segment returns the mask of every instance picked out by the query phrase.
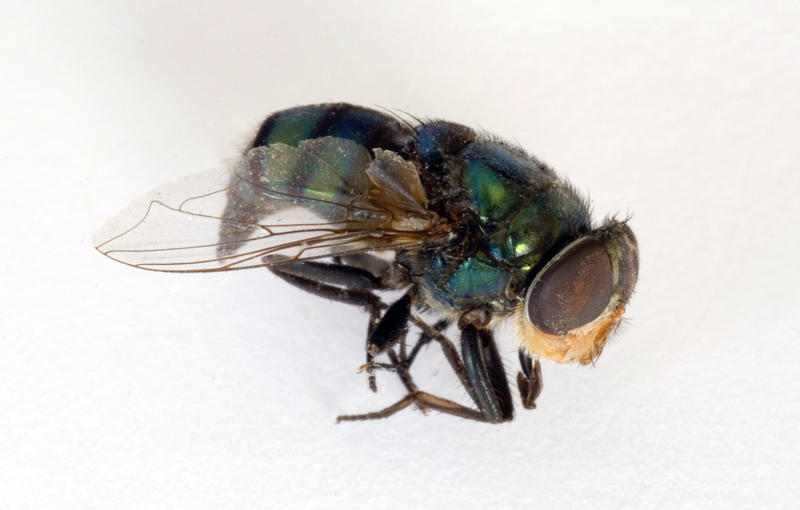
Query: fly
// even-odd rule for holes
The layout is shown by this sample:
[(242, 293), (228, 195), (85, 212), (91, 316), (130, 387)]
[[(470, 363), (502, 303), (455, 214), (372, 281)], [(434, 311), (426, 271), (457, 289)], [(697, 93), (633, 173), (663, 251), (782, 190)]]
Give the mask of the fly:
[[(376, 391), (375, 370), (395, 371), (408, 391), (406, 397), (377, 412), (339, 416), (337, 421), (385, 418), (411, 405), (479, 421), (497, 423), (512, 420), (514, 407), (510, 387), (492, 332), (499, 323), (510, 321), (516, 326), (520, 343), (517, 383), (522, 406), (532, 410), (542, 389), (541, 357), (561, 363), (591, 364), (601, 353), (609, 336), (619, 325), (638, 276), (638, 251), (635, 236), (624, 220), (607, 219), (597, 226), (591, 222), (588, 202), (550, 168), (516, 146), (458, 124), (439, 120), (409, 122), (372, 109), (342, 103), (294, 107), (270, 115), (233, 170), (211, 173), (180, 183), (172, 193), (162, 190), (151, 200), (143, 217), (125, 230), (124, 219), (112, 223), (111, 231), (96, 248), (111, 259), (142, 269), (171, 272), (212, 272), (264, 267), (289, 283), (318, 296), (364, 308), (369, 312), (364, 365), (372, 391)], [(409, 371), (422, 346), (437, 342), (475, 407), (466, 406), (419, 389)], [(421, 331), (410, 350), (405, 340), (411, 323)], [(402, 297), (389, 304), (382, 299), (384, 291), (402, 291)], [(420, 310), (432, 311), (441, 318), (432, 324), (419, 317)], [(453, 323), (458, 329), (458, 347), (445, 331)], [(169, 202), (175, 193), (183, 199)]]

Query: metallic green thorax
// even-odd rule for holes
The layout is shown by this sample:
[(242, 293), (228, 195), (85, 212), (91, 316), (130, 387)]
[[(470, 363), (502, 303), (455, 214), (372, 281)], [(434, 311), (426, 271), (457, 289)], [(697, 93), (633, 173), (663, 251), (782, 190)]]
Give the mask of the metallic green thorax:
[(504, 307), (517, 298), (514, 288), (527, 281), (530, 272), (557, 248), (589, 228), (589, 212), (586, 203), (550, 169), (519, 149), (494, 140), (477, 140), (464, 147), (455, 158), (450, 159), (447, 171), (455, 173), (455, 185), (463, 188), (466, 196), (465, 207), (477, 215), (477, 224), (474, 229), (482, 233), (477, 247), (468, 256), (455, 259), (446, 253), (438, 253), (432, 258), (430, 271), (421, 277), (422, 286), (431, 300), (454, 310), (490, 305)]

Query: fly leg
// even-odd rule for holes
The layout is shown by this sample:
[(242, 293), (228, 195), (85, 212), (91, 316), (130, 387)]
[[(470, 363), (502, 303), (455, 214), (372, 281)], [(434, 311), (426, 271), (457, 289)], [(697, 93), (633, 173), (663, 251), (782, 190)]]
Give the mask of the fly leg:
[(373, 312), (385, 307), (373, 291), (386, 289), (378, 278), (368, 271), (360, 268), (339, 264), (315, 262), (298, 262), (294, 263), (283, 263), (269, 266), (270, 270), (279, 277), (291, 284), (310, 293), (336, 301), (364, 307)]
[[(367, 344), (368, 361), (367, 365), (367, 371), (374, 367), (373, 359), (380, 354), (387, 353), (392, 365), (385, 367), (396, 372), (409, 393), (414, 393), (418, 390), (409, 372), (410, 365), (403, 355), (405, 350), (403, 341), (407, 334), (411, 309), (411, 293), (409, 292), (389, 307), (368, 337)], [(397, 354), (393, 348), (399, 341), (401, 346), (401, 357)], [(426, 407), (417, 401), (418, 406), (424, 412)]]
[[(338, 421), (385, 418), (414, 403), (421, 408), (429, 408), (470, 419), (494, 423), (510, 420), (513, 415), (513, 405), (503, 366), (491, 332), (470, 323), (461, 326), (461, 357), (451, 341), (437, 329), (410, 313), (412, 294), (408, 293), (391, 305), (381, 317), (381, 312), (386, 306), (374, 291), (399, 288), (405, 282), (395, 275), (391, 275), (391, 265), (375, 257), (358, 257), (336, 258), (334, 263), (308, 262), (283, 263), (275, 264), (274, 259), (267, 260), (274, 264), (269, 267), (275, 274), (290, 283), (313, 294), (337, 301), (365, 307), (370, 313), (366, 350), (370, 388), (375, 392), (374, 357), (386, 352), (391, 362), (390, 368), (394, 369), (409, 392), (407, 396), (388, 408), (374, 413), (341, 416)], [(439, 343), (446, 358), (479, 410), (472, 409), (417, 389), (408, 370), (412, 361), (423, 344), (428, 342), (428, 336)], [(399, 357), (392, 347), (406, 335), (409, 321), (422, 329), (425, 340), (418, 341), (410, 356), (406, 358), (403, 347)], [(535, 401), (535, 396), (531, 398), (540, 379), (533, 370), (525, 374), (532, 389), (523, 395), (523, 404)], [(344, 260), (364, 266), (358, 267), (344, 264)]]
[(407, 346), (405, 342), (400, 342), (397, 354), (388, 350), (392, 363), (373, 362), (371, 366), (375, 368), (390, 371), (397, 371), (400, 366), (409, 369), (416, 357), (424, 346), (437, 339), (430, 332), (440, 334), (448, 326), (449, 321), (442, 319), (431, 327), (415, 316), (411, 314), (410, 321), (417, 325), (420, 323), (425, 324), (426, 328), (420, 333), (416, 342), (410, 353), (407, 350)]
[(536, 408), (536, 400), (542, 391), (543, 385), (542, 375), (540, 363), (538, 359), (534, 363), (528, 354), (520, 349), (519, 355), (521, 371), (517, 373), (517, 382), (523, 406), (527, 409), (532, 409)]
[(477, 329), (474, 325), (468, 324), (462, 328), (461, 345), (461, 351), (465, 369), (475, 394), (475, 399), (479, 409), (488, 422), (495, 423), (510, 421), (513, 417), (513, 403), (505, 371), (492, 334), (489, 329)]
[[(275, 274), (289, 283), (310, 293), (336, 301), (365, 307), (370, 315), (367, 334), (366, 357), (366, 369), (368, 373), (369, 386), (372, 391), (377, 391), (373, 360), (376, 355), (390, 348), (407, 331), (407, 313), (405, 319), (397, 317), (398, 310), (395, 306), (410, 308), (410, 296), (407, 301), (401, 300), (387, 310), (386, 315), (381, 319), (381, 310), (387, 307), (375, 293), (375, 291), (397, 289), (407, 285), (406, 279), (395, 271), (390, 263), (380, 258), (364, 254), (335, 257), (333, 263), (313, 262), (293, 262), (277, 263), (274, 257), (264, 259), (273, 264), (268, 268)], [(405, 384), (412, 392), (413, 385), (405, 367), (397, 371)]]
[[(429, 331), (423, 330), (420, 334), (417, 341), (409, 354), (406, 351), (406, 346), (404, 343), (400, 345), (399, 361), (409, 368), (420, 351), (422, 347), (435, 340), (434, 336)], [(443, 330), (449, 325), (449, 321), (445, 319), (439, 321), (430, 327), (441, 335)], [(411, 317), (411, 321), (420, 320), (415, 317)]]
[(334, 263), (362, 269), (374, 275), (380, 282), (383, 289), (400, 289), (409, 286), (411, 282), (408, 277), (391, 262), (376, 256), (365, 253), (356, 253), (354, 254), (344, 255), (333, 257)]
[(419, 317), (412, 315), (411, 320), (416, 325), (426, 334), (438, 342), (445, 357), (464, 388), (470, 396), (473, 401), (477, 404), (477, 397), (470, 381), (463, 363), (457, 350), (453, 342), (438, 329), (434, 327), (432, 327)]
[(411, 391), (405, 397), (394, 404), (382, 410), (369, 413), (339, 416), (336, 422), (378, 419), (386, 418), (413, 404), (464, 418), (482, 422), (497, 423), (511, 420), (513, 416), (513, 407), (510, 391), (503, 366), (492, 333), (487, 329), (477, 329), (474, 325), (468, 324), (461, 329), (461, 358), (450, 340), (439, 331), (418, 318), (411, 316), (414, 323), (420, 326), (424, 333), (439, 341), (447, 358), (461, 382), (479, 409), (473, 409), (423, 391)]
[(482, 413), (464, 406), (452, 401), (421, 391), (417, 391), (409, 394), (394, 404), (379, 411), (361, 414), (347, 415), (341, 415), (337, 417), (337, 423), (344, 421), (358, 421), (387, 418), (414, 403), (424, 408), (428, 408), (437, 410), (441, 412), (477, 421), (487, 421)]

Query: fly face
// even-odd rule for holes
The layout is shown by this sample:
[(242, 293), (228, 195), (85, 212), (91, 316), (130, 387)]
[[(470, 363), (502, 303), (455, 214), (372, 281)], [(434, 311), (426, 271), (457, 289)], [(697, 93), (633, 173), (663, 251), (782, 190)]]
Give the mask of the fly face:
[(555, 255), (536, 275), (528, 288), (525, 300), (517, 312), (524, 349), (561, 363), (576, 361), (586, 365), (599, 356), (609, 335), (620, 322), (638, 274), (638, 252), (635, 237), (627, 225), (613, 222), (598, 231), (575, 240)]
[[(516, 147), (479, 135), (465, 126), (441, 121), (410, 123), (376, 111), (344, 103), (291, 108), (269, 116), (238, 164), (233, 170), (203, 175), (170, 194), (159, 191), (138, 220), (116, 220), (96, 249), (113, 259), (142, 269), (176, 272), (208, 272), (263, 267), (290, 283), (319, 296), (364, 307), (370, 315), (363, 368), (369, 375), (370, 388), (376, 390), (375, 370), (395, 371), (409, 392), (402, 400), (376, 413), (339, 416), (340, 420), (384, 418), (410, 405), (486, 422), (503, 422), (513, 418), (513, 403), (504, 368), (491, 331), (497, 323), (509, 319), (519, 325), (521, 369), (517, 381), (523, 406), (532, 409), (541, 388), (540, 356), (560, 362), (588, 363), (597, 357), (622, 316), (638, 275), (638, 254), (634, 235), (625, 223), (609, 221), (599, 228), (592, 227), (587, 202), (545, 165)], [(470, 407), (421, 391), (409, 371), (422, 347), (437, 342), (476, 407)], [(416, 315), (419, 308), (437, 312), (443, 319), (431, 325)], [(454, 322), (460, 331), (460, 350), (444, 332)], [(382, 291), (404, 290), (403, 297), (393, 303), (383, 302)], [(411, 324), (420, 332), (411, 348), (405, 341)], [(395, 253), (393, 260), (375, 254)]]

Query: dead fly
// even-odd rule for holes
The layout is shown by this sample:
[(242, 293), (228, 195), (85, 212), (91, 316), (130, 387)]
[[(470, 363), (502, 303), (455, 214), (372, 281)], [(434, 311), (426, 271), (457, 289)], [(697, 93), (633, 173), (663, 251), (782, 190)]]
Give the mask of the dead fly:
[[(551, 169), (518, 147), (444, 120), (408, 122), (377, 111), (346, 104), (325, 104), (292, 108), (268, 116), (235, 169), (177, 185), (181, 200), (168, 204), (169, 192), (157, 193), (139, 223), (117, 224), (97, 249), (112, 259), (141, 269), (175, 272), (210, 272), (265, 267), (286, 281), (316, 295), (366, 308), (370, 314), (364, 367), (375, 391), (374, 370), (387, 369), (396, 372), (409, 392), (406, 397), (379, 412), (339, 416), (339, 421), (384, 418), (410, 405), (494, 424), (513, 419), (512, 396), (492, 332), (498, 323), (511, 320), (519, 331), (521, 371), (516, 376), (523, 407), (533, 408), (542, 386), (539, 358), (588, 364), (598, 357), (621, 318), (638, 276), (637, 242), (627, 223), (610, 219), (598, 226), (592, 224), (587, 201)], [(468, 407), (418, 389), (408, 371), (423, 344), (437, 342), (476, 407)], [(460, 331), (460, 350), (442, 332), (453, 322)], [(404, 340), (412, 322), (422, 333), (410, 351)], [(419, 309), (435, 312), (442, 319), (431, 326), (418, 316)], [(404, 296), (387, 306), (378, 293), (401, 290)]]

